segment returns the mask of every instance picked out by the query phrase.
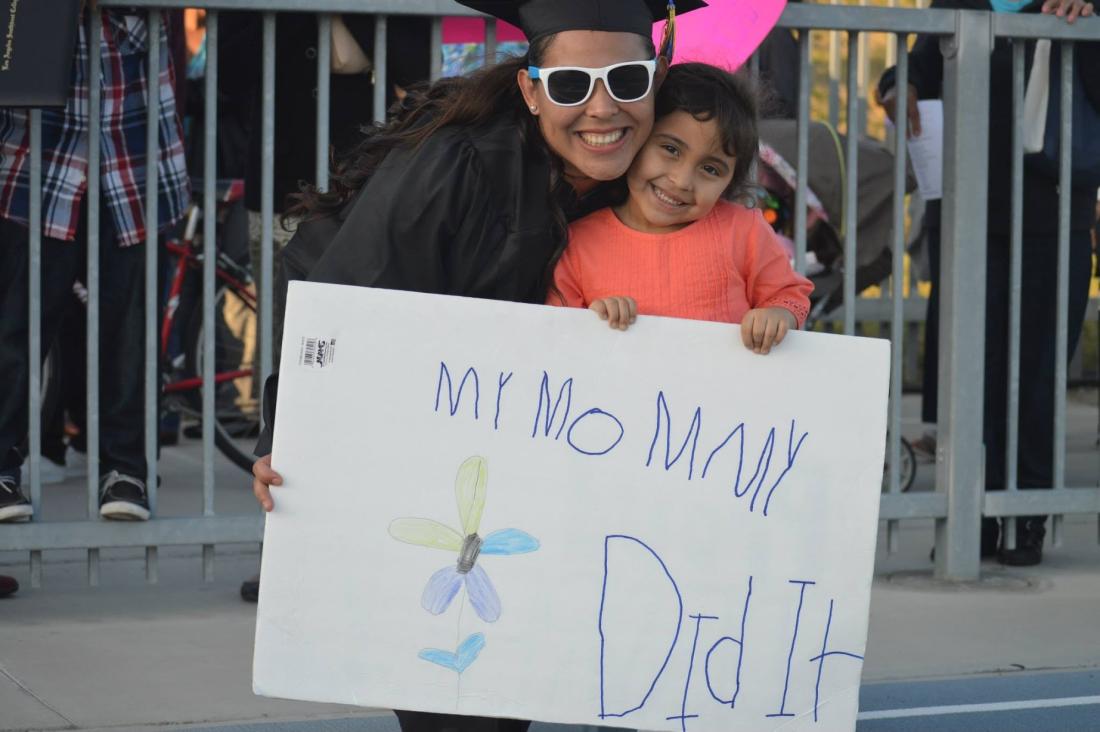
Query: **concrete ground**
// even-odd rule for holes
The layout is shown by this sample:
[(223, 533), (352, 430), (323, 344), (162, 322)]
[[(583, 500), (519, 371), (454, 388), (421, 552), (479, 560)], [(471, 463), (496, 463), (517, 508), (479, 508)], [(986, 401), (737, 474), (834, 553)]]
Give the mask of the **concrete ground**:
[[(277, 701), (253, 696), (250, 683), (255, 606), (239, 600), (238, 583), (258, 570), (258, 545), (219, 546), (215, 582), (203, 585), (198, 548), (161, 549), (159, 585), (145, 584), (143, 551), (102, 550), (100, 587), (86, 588), (83, 552), (46, 552), (43, 588), (30, 590), (26, 556), (0, 553), (0, 573), (15, 575), (25, 587), (16, 597), (0, 602), (0, 730), (162, 730), (169, 724), (185, 729), (298, 732), (303, 730), (395, 732), (392, 714), (349, 707)], [(1048, 548), (1042, 566), (1008, 571), (989, 562), (982, 582), (958, 588), (931, 581), (932, 521), (910, 521), (898, 526), (897, 553), (888, 554), (885, 525), (880, 533), (861, 706), (860, 731), (1025, 729), (1032, 730), (1100, 730), (1100, 552), (1096, 517), (1067, 517), (1062, 545)], [(194, 514), (202, 505), (195, 475), (202, 457), (196, 444), (166, 450), (161, 465), (165, 481), (160, 500), (164, 514)], [(1100, 476), (1100, 454), (1096, 446), (1097, 412), (1093, 402), (1070, 402), (1068, 478), (1073, 485), (1096, 485)], [(247, 476), (223, 461), (218, 467), (218, 512), (238, 513), (255, 510)], [(86, 504), (80, 479), (44, 488), (44, 512), (50, 520), (79, 517)], [(921, 465), (913, 491), (931, 489), (931, 465)], [(920, 425), (907, 421), (905, 435), (918, 437)], [(916, 415), (916, 399), (906, 397), (905, 413)], [(535, 732), (563, 731), (543, 724)]]

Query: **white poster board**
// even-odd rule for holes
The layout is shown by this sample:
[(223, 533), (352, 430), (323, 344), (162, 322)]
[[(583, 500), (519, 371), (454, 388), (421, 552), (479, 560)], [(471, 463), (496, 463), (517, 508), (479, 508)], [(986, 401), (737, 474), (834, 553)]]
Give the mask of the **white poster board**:
[(889, 350), (885, 341), (796, 332), (767, 357), (745, 350), (736, 326), (642, 317), (626, 332), (613, 331), (588, 311), (293, 282), (288, 303), (272, 464), (286, 478), (266, 525), (253, 683), (257, 694), (323, 702), (662, 730), (854, 729), (865, 641), (885, 440)]

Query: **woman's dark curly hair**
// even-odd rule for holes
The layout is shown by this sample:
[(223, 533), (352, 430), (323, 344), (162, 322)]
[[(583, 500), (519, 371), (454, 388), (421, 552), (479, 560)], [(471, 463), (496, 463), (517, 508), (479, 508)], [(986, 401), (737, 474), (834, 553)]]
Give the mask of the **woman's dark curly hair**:
[(753, 84), (745, 76), (728, 72), (720, 68), (705, 63), (682, 63), (671, 66), (656, 98), (655, 118), (658, 120), (677, 111), (684, 111), (700, 121), (716, 120), (725, 152), (736, 158), (735, 170), (730, 184), (725, 193), (725, 198), (734, 198), (742, 193), (749, 179), (759, 146), (757, 94)]

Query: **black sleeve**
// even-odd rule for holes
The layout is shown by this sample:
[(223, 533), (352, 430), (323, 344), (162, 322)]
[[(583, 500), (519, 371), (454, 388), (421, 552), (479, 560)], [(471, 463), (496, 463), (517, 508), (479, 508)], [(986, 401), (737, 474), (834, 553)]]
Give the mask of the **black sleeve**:
[[(493, 189), (475, 146), (455, 133), (442, 131), (418, 148), (393, 150), (359, 194), (335, 236), (309, 274), (309, 281), (444, 294), (468, 294), (508, 233), (494, 203)], [(260, 456), (271, 452), (278, 379), (274, 374), (265, 385), (263, 415), (265, 424), (255, 451)]]
[(1080, 74), (1081, 82), (1084, 87), (1086, 96), (1094, 109), (1100, 112), (1100, 42), (1085, 42), (1075, 44), (1077, 54), (1075, 71)]
[(417, 148), (392, 150), (362, 190), (339, 231), (309, 276), (311, 281), (457, 295), (467, 290), (467, 278), (487, 253), (493, 251), (504, 236), (493, 202), (493, 193), (476, 148), (458, 132), (443, 130)]
[(262, 18), (260, 14), (238, 11), (222, 11), (218, 17), (218, 90), (231, 98), (246, 95), (261, 82), (262, 46)]
[[(909, 55), (909, 83), (916, 88), (919, 99), (935, 99), (942, 97), (943, 69), (943, 57), (940, 49), (938, 36), (922, 35), (918, 36)], [(878, 84), (879, 93), (883, 95), (894, 87), (896, 82), (896, 67), (889, 67), (883, 73)]]
[[(943, 72), (944, 65), (938, 36), (920, 34), (917, 38), (909, 54), (909, 83), (915, 87), (919, 99), (936, 99), (942, 97)], [(989, 10), (988, 0), (933, 0), (930, 8), (952, 10)], [(896, 67), (889, 67), (883, 73), (878, 84), (879, 93), (884, 95), (888, 91), (893, 88), (896, 82)]]

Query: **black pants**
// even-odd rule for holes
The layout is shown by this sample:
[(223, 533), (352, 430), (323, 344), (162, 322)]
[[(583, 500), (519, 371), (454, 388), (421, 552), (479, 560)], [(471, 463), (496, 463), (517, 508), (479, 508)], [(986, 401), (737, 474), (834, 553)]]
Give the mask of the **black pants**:
[[(1050, 488), (1053, 476), (1054, 383), (1057, 370), (1068, 365), (1055, 363), (1057, 288), (1057, 236), (1023, 236), (1022, 292), (1019, 395), (1018, 484), (1021, 488)], [(985, 390), (983, 423), (986, 457), (986, 490), (1003, 490), (1005, 483), (1009, 318), (1010, 236), (991, 233), (988, 238), (987, 266), (985, 362)], [(933, 202), (926, 212), (930, 224), (928, 241), (932, 286), (928, 307), (924, 368), (922, 420), (936, 423), (939, 309), (938, 286), (940, 258), (939, 202)], [(1088, 300), (1091, 254), (1089, 231), (1083, 230), (1070, 233), (1069, 269), (1068, 354), (1072, 356), (1080, 336)]]
[(441, 714), (396, 710), (397, 715), (402, 732), (527, 732), (531, 722), (522, 720), (502, 719)]
[[(102, 474), (114, 470), (142, 479), (146, 477), (144, 450), (144, 245), (122, 248), (118, 246), (108, 210), (101, 211), (100, 252), (100, 464)], [(0, 472), (17, 474), (24, 457), (19, 449), (27, 434), (29, 373), (28, 330), (29, 315), (28, 298), (29, 232), (25, 226), (0, 218), (0, 382), (4, 385), (0, 392)], [(86, 215), (82, 215), (75, 242), (42, 237), (41, 307), (43, 356), (59, 333), (65, 313), (73, 297), (72, 286), (77, 279), (83, 280), (86, 262)]]

